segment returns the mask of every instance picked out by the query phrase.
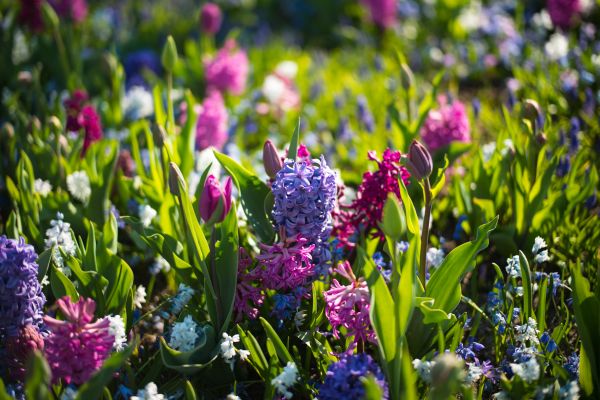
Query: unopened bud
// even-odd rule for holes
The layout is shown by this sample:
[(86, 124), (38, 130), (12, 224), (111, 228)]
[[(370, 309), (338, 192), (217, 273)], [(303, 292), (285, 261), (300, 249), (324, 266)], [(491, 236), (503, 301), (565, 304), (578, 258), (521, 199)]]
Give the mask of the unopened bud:
[(222, 18), (222, 14), (220, 9), (218, 5), (213, 3), (205, 3), (201, 10), (200, 17), (200, 27), (203, 32), (213, 35), (217, 33), (221, 26)]
[(274, 179), (277, 173), (283, 167), (282, 161), (279, 155), (277, 150), (271, 140), (267, 140), (264, 145), (263, 150), (263, 162), (265, 171), (270, 178)]
[(542, 146), (543, 145), (547, 142), (547, 137), (544, 132), (539, 132), (536, 136), (536, 140), (538, 144)]
[(231, 197), (232, 187), (232, 178), (228, 176), (222, 189), (218, 180), (213, 175), (209, 175), (206, 180), (199, 202), (199, 209), (201, 217), (207, 225), (223, 221), (231, 208), (232, 201)]
[(401, 67), (401, 82), (404, 89), (407, 90), (414, 84), (414, 75), (412, 71), (408, 65), (402, 62)]
[(161, 61), (163, 66), (167, 71), (172, 72), (177, 62), (178, 58), (176, 43), (171, 35), (167, 39), (162, 52)]
[(48, 123), (52, 130), (56, 132), (62, 131), (62, 124), (59, 118), (58, 117), (53, 115), (54, 116), (50, 116), (48, 120)]
[(179, 185), (181, 182), (185, 188), (185, 181), (181, 172), (176, 164), (170, 161), (169, 174), (169, 185), (171, 193), (176, 196), (180, 195)]
[(522, 117), (527, 120), (531, 123), (534, 133), (536, 133), (543, 128), (544, 122), (544, 116), (542, 111), (539, 105), (536, 101), (531, 99), (528, 99), (524, 101)]
[(381, 227), (385, 235), (389, 236), (396, 241), (400, 240), (402, 236), (406, 231), (406, 224), (404, 212), (399, 200), (394, 193), (389, 193), (383, 209), (383, 216), (381, 224)]
[(410, 146), (408, 156), (408, 165), (410, 173), (418, 180), (422, 180), (427, 178), (431, 175), (433, 167), (432, 157), (426, 147), (414, 139)]
[(2, 136), (6, 138), (7, 139), (11, 139), (14, 137), (15, 131), (13, 125), (10, 123), (6, 122), (2, 127)]
[(17, 79), (19, 83), (25, 84), (29, 84), (32, 82), (33, 78), (33, 77), (30, 71), (20, 71), (18, 74)]
[(158, 125), (153, 125), (152, 128), (153, 139), (156, 146), (160, 149), (163, 147), (166, 139), (166, 132), (164, 128), (162, 126)]

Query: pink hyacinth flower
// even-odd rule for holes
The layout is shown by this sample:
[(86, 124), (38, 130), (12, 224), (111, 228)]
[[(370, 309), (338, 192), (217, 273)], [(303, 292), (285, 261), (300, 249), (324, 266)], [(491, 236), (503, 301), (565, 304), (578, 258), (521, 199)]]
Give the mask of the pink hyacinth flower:
[(233, 39), (228, 39), (223, 48), (219, 50), (215, 57), (205, 63), (205, 77), (209, 91), (215, 89), (221, 92), (228, 92), (235, 95), (241, 95), (245, 89), (249, 68), (247, 55), (244, 50), (237, 49), (237, 44)]
[(221, 94), (217, 90), (211, 91), (202, 104), (202, 106), (199, 110), (196, 126), (196, 149), (203, 150), (211, 146), (221, 150), (227, 141), (228, 137), (228, 114)]
[(470, 125), (467, 113), (464, 104), (457, 100), (448, 105), (445, 97), (439, 98), (440, 108), (430, 111), (425, 121), (421, 130), (421, 135), (424, 142), (432, 152), (453, 142), (457, 142), (470, 143), (471, 139), (470, 132)]

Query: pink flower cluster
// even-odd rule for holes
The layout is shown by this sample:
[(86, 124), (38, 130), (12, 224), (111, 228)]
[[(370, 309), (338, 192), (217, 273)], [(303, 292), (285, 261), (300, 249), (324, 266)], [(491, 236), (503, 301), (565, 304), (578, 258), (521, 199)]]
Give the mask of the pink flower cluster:
[(84, 129), (84, 140), (82, 152), (83, 157), (91, 144), (101, 139), (103, 135), (101, 121), (94, 107), (88, 104), (86, 104), (88, 100), (88, 96), (86, 92), (82, 90), (75, 90), (71, 96), (63, 102), (67, 113), (67, 120), (66, 124), (67, 130), (77, 132)]
[(576, 17), (581, 11), (581, 4), (580, 0), (547, 0), (547, 8), (553, 25), (565, 30), (571, 27)]
[(369, 151), (368, 156), (370, 160), (377, 162), (379, 169), (373, 173), (369, 171), (363, 174), (363, 180), (358, 189), (357, 197), (350, 205), (342, 206), (334, 214), (334, 229), (332, 233), (345, 247), (352, 247), (348, 241), (355, 231), (362, 227), (368, 232), (374, 229), (376, 235), (384, 236), (379, 227), (382, 217), (383, 209), (389, 193), (394, 193), (400, 198), (398, 179), (401, 178), (407, 186), (410, 175), (406, 168), (400, 165), (401, 153), (387, 148), (383, 154), (381, 162), (374, 151)]
[(396, 21), (396, 0), (362, 0), (362, 2), (369, 10), (371, 19), (373, 23), (382, 28), (386, 29), (392, 26)]
[(88, 12), (88, 8), (86, 0), (50, 0), (50, 3), (53, 7), (58, 15), (63, 18), (67, 18), (72, 20), (73, 22), (78, 23), (82, 22), (86, 17)]
[(467, 143), (471, 142), (469, 119), (464, 104), (457, 100), (448, 105), (445, 97), (439, 98), (440, 108), (435, 110), (431, 110), (428, 115), (421, 130), (421, 137), (430, 150), (434, 151), (455, 141)]
[(235, 41), (231, 39), (226, 42), (224, 46), (213, 59), (205, 62), (205, 77), (209, 91), (215, 89), (221, 92), (228, 92), (235, 95), (241, 95), (245, 89), (249, 67), (248, 59), (245, 51), (238, 49)]
[(93, 299), (80, 298), (78, 302), (74, 303), (66, 296), (56, 301), (56, 303), (65, 320), (60, 320), (44, 315), (44, 321), (51, 333), (45, 340), (45, 356), (51, 368), (54, 382), (61, 380), (68, 384), (72, 382), (77, 385), (85, 383), (101, 366), (112, 350), (114, 337), (109, 330), (109, 320), (105, 318), (92, 323), (96, 305)]
[(308, 245), (308, 240), (300, 235), (295, 236), (269, 246), (264, 244), (259, 244), (263, 252), (258, 256), (259, 264), (264, 268), (259, 270), (260, 277), (265, 287), (269, 289), (281, 290), (292, 289), (305, 285), (314, 274), (314, 267), (311, 253), (315, 246), (314, 244)]
[(332, 327), (334, 337), (339, 339), (341, 326), (347, 330), (347, 335), (352, 336), (355, 344), (359, 342), (375, 341), (375, 334), (371, 326), (369, 314), (370, 306), (370, 296), (367, 284), (363, 278), (356, 278), (348, 261), (344, 261), (333, 271), (335, 272), (348, 280), (350, 284), (342, 285), (337, 279), (333, 279), (329, 290), (323, 293), (325, 299), (326, 305), (325, 313)]
[(265, 296), (261, 289), (253, 285), (253, 283), (261, 282), (256, 269), (250, 270), (252, 263), (252, 259), (242, 246), (239, 251), (238, 272), (238, 277), (234, 307), (236, 314), (236, 321), (239, 322), (245, 317), (252, 319), (257, 319), (259, 312), (258, 308), (263, 304)]
[(212, 146), (221, 150), (227, 141), (228, 137), (228, 114), (221, 94), (215, 90), (211, 90), (200, 108), (196, 125), (196, 149), (202, 150)]
[(42, 351), (44, 348), (44, 339), (35, 326), (29, 324), (20, 328), (18, 334), (15, 336), (8, 337), (6, 341), (6, 360), (8, 367), (8, 372), (12, 378), (21, 381), (24, 379), (26, 370), (25, 365), (26, 361), (33, 351)]

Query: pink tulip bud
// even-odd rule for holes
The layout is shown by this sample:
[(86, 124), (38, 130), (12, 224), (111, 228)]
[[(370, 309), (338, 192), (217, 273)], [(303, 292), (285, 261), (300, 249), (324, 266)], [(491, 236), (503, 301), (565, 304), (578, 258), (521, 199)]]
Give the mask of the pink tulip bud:
[(277, 173), (282, 168), (283, 164), (280, 156), (277, 150), (271, 140), (267, 140), (264, 145), (263, 150), (263, 162), (265, 171), (270, 178), (274, 179)]
[(219, 31), (222, 21), (222, 14), (219, 6), (213, 3), (207, 3), (201, 8), (200, 21), (200, 26), (202, 31), (209, 34), (214, 35)]
[(408, 162), (409, 170), (416, 179), (421, 180), (429, 177), (432, 172), (433, 166), (432, 159), (430, 154), (426, 147), (414, 139), (410, 146), (408, 156)]
[(218, 181), (213, 175), (209, 175), (206, 180), (199, 203), (200, 214), (202, 219), (208, 224), (212, 224), (223, 221), (231, 207), (231, 201), (232, 181), (230, 177), (227, 178), (223, 189)]

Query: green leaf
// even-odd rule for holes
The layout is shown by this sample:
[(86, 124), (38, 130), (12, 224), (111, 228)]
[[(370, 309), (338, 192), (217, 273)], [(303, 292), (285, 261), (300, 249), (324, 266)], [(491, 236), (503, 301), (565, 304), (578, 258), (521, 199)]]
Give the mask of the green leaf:
[(43, 251), (39, 256), (37, 261), (38, 265), (38, 281), (42, 281), (47, 274), (52, 260), (52, 247)]
[(249, 360), (251, 364), (255, 369), (262, 379), (266, 379), (268, 375), (269, 366), (266, 358), (258, 342), (255, 338), (250, 331), (244, 331), (238, 324), (237, 329), (240, 336), (240, 339), (245, 348), (250, 352)]
[(188, 400), (196, 400), (197, 398), (194, 388), (189, 380), (186, 380), (185, 383), (185, 399)]
[(286, 365), (288, 361), (289, 362), (294, 362), (294, 361), (286, 346), (285, 346), (276, 332), (266, 319), (260, 316), (260, 321), (268, 337), (271, 341), (275, 349), (278, 358), (282, 365)]
[(363, 382), (365, 391), (363, 399), (366, 400), (379, 400), (383, 398), (383, 391), (372, 374), (370, 374), (365, 377), (359, 379)]
[(105, 360), (100, 370), (99, 370), (85, 383), (80, 387), (74, 400), (95, 400), (101, 397), (103, 393), (103, 389), (114, 379), (115, 375), (121, 368), (131, 355), (136, 346), (137, 345), (132, 345), (121, 351), (113, 354), (109, 358)]
[(521, 271), (523, 291), (524, 312), (524, 320), (527, 321), (530, 316), (533, 316), (533, 292), (531, 276), (531, 270), (528, 261), (526, 257), (520, 249), (519, 251), (520, 267)]
[(168, 345), (163, 337), (160, 338), (160, 352), (164, 365), (169, 368), (184, 374), (193, 374), (198, 372), (205, 368), (215, 361), (219, 355), (220, 347), (216, 337), (214, 328), (209, 324), (205, 324), (199, 330), (199, 337), (197, 341), (197, 346), (193, 349), (187, 352), (181, 352), (174, 349)]
[(39, 351), (35, 351), (28, 359), (26, 371), (26, 381), (25, 386), (26, 398), (29, 400), (48, 400), (53, 399), (50, 391), (51, 377), (50, 367), (43, 356)]
[(99, 266), (99, 272), (108, 282), (108, 286), (105, 291), (105, 313), (110, 314), (119, 315), (126, 305), (129, 292), (133, 286), (133, 271), (127, 263), (119, 257), (114, 255), (110, 255), (107, 262)]
[(239, 244), (237, 218), (236, 207), (234, 202), (232, 207), (224, 220), (220, 225), (220, 239), (217, 244), (216, 253), (216, 261), (217, 283), (221, 299), (221, 304), (225, 315), (225, 319), (222, 326), (219, 331), (219, 336), (227, 330), (232, 316), (237, 286), (238, 260)]
[(434, 299), (433, 309), (440, 309), (448, 313), (453, 311), (455, 307), (459, 304), (461, 296), (460, 282), (465, 273), (473, 268), (477, 254), (488, 246), (490, 233), (496, 228), (498, 220), (498, 216), (492, 220), (482, 225), (478, 228), (476, 237), (473, 241), (465, 243), (457, 247), (448, 254), (442, 263), (433, 273), (427, 285), (426, 292), (426, 296)]
[(271, 191), (256, 175), (247, 170), (231, 158), (225, 155), (215, 151), (216, 158), (232, 177), (241, 195), (241, 202), (248, 219), (260, 241), (264, 243), (272, 243), (274, 236), (274, 228), (268, 216), (265, 212), (265, 200)]
[(2, 379), (0, 379), (0, 400), (13, 400), (13, 397), (8, 394), (6, 390), (6, 388)]
[(68, 295), (73, 301), (77, 301), (79, 299), (79, 295), (73, 284), (60, 270), (53, 266), (50, 276), (50, 282), (51, 288), (55, 298), (58, 299)]
[(288, 152), (288, 158), (294, 160), (297, 158), (297, 155), (299, 143), (299, 139), (301, 123), (301, 119), (299, 117), (298, 122), (298, 123), (295, 130), (294, 131), (289, 147)]

